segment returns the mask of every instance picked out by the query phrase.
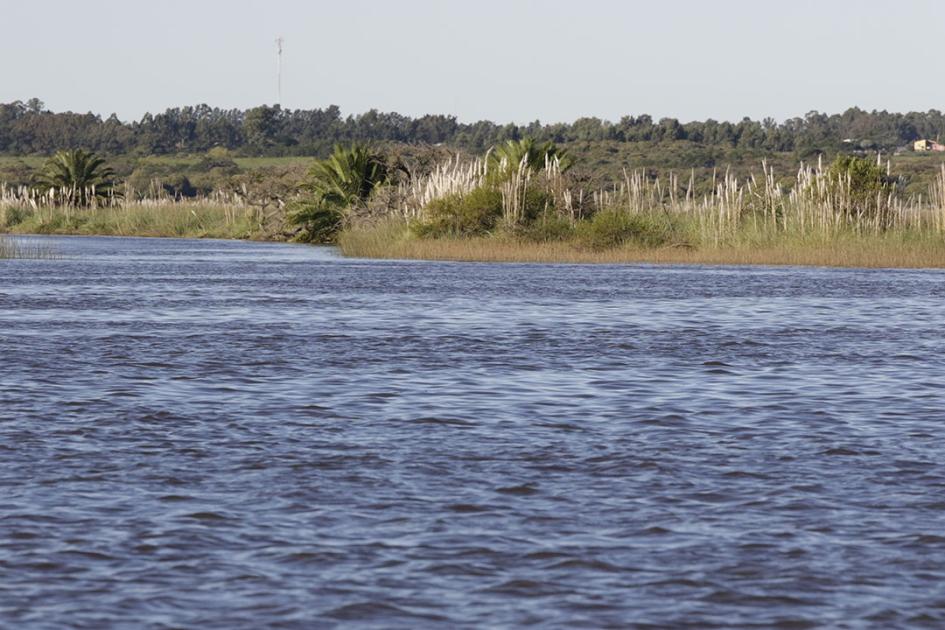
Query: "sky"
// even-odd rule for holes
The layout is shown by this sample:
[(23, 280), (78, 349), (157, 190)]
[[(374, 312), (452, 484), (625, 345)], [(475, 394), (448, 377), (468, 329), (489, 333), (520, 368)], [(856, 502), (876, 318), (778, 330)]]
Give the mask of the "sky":
[(346, 114), (376, 109), (410, 115), (451, 114), (466, 122), (485, 119), (497, 122), (569, 122), (588, 115), (613, 120), (637, 114), (693, 120), (785, 119), (816, 110), (833, 114), (851, 107), (897, 111), (945, 109), (945, 85), (940, 72), (939, 31), (945, 28), (945, 1), (933, 0), (475, 0), (324, 1), (320, 0), (148, 0), (48, 0), (43, 3), (0, 0), (0, 12), (6, 27), (0, 41), (0, 103), (39, 97), (52, 111), (92, 112), (128, 120), (171, 107), (204, 103), (223, 108), (245, 108), (278, 102), (275, 38), (284, 37), (281, 105), (293, 109), (322, 108), (335, 103)]

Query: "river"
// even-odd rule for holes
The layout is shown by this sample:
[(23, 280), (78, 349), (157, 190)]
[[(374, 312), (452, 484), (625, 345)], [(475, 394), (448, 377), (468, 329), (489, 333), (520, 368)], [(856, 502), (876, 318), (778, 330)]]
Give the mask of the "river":
[(513, 627), (905, 627), (945, 625), (945, 272), (699, 266), (482, 264), (351, 260), (328, 248), (246, 242), (47, 237), (33, 240), (59, 254), (53, 259), (0, 261), (0, 624), (12, 628)]

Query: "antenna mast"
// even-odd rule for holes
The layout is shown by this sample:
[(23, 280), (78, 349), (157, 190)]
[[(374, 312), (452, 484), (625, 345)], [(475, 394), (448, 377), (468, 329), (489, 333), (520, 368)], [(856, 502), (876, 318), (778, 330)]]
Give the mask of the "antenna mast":
[(282, 58), (283, 46), (284, 40), (282, 36), (278, 36), (275, 41), (277, 49), (277, 105), (281, 105), (282, 96), (281, 95), (281, 78)]

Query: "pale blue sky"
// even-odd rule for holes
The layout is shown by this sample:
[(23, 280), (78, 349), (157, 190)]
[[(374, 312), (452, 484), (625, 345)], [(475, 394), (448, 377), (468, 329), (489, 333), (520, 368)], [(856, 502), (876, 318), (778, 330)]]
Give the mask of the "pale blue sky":
[(895, 111), (945, 109), (941, 44), (945, 27), (945, 2), (937, 0), (705, 0), (486, 0), (314, 1), (288, 0), (169, 0), (145, 2), (122, 0), (46, 1), (0, 0), (4, 27), (0, 43), (0, 102), (39, 97), (53, 110), (91, 111), (130, 119), (171, 106), (205, 103), (215, 106), (244, 108), (276, 101), (275, 37), (284, 36), (283, 106), (309, 109), (337, 103), (346, 114), (374, 108), (406, 114), (449, 113), (467, 122), (487, 118), (497, 122), (570, 121), (585, 115), (616, 120), (627, 113), (695, 119), (788, 118), (815, 109), (832, 113), (854, 106)]

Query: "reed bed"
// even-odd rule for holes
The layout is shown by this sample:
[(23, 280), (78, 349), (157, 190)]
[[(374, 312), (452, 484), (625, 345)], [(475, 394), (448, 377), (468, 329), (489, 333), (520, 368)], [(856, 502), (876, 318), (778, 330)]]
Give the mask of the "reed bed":
[(772, 233), (809, 234), (840, 234), (850, 231), (877, 234), (893, 231), (913, 231), (945, 234), (945, 164), (932, 185), (927, 200), (920, 197), (901, 198), (893, 188), (878, 190), (875, 194), (864, 196), (857, 191), (850, 175), (832, 173), (820, 162), (815, 166), (800, 164), (792, 186), (786, 188), (779, 184), (773, 169), (762, 161), (762, 176), (740, 180), (728, 172), (712, 180), (713, 193), (697, 197), (693, 192), (692, 178), (684, 188), (676, 175), (671, 172), (665, 185), (659, 178), (647, 178), (645, 171), (625, 172), (623, 181), (612, 190), (599, 191), (592, 196), (595, 209), (614, 208), (633, 214), (661, 212), (695, 218), (699, 222), (701, 241), (717, 245), (729, 241), (745, 228)]
[(488, 153), (485, 158), (464, 161), (458, 156), (438, 165), (429, 173), (398, 185), (396, 201), (391, 207), (392, 215), (408, 221), (422, 220), (424, 209), (435, 200), (454, 195), (464, 196), (485, 184), (488, 173)]
[[(623, 179), (607, 189), (592, 191), (569, 187), (561, 171), (559, 159), (550, 159), (536, 174), (523, 160), (499, 186), (503, 199), (503, 215), (506, 223), (513, 224), (523, 219), (522, 207), (526, 191), (537, 186), (550, 194), (549, 208), (573, 223), (596, 212), (615, 210), (631, 214), (665, 213), (697, 218), (705, 241), (720, 242), (747, 225), (771, 231), (826, 233), (852, 230), (877, 233), (892, 230), (929, 230), (945, 234), (945, 163), (926, 197), (901, 198), (893, 188), (877, 191), (873, 197), (861, 198), (850, 176), (833, 173), (820, 161), (813, 165), (801, 163), (790, 186), (783, 186), (771, 166), (762, 160), (761, 174), (739, 179), (729, 171), (713, 175), (710, 194), (696, 195), (692, 172), (683, 182), (678, 173), (671, 172), (665, 177), (653, 176), (645, 169), (624, 172)], [(451, 195), (465, 195), (488, 182), (488, 158), (465, 162), (455, 159), (438, 167), (430, 174), (401, 187), (395, 215), (407, 221), (423, 220), (425, 209), (433, 200)]]
[(27, 187), (13, 188), (0, 186), (0, 229), (15, 233), (177, 237), (252, 238), (268, 238), (262, 208), (245, 203), (239, 196), (221, 193), (195, 198), (176, 199), (164, 196), (138, 198), (113, 193), (97, 196), (89, 190), (90, 206), (80, 207), (64, 203), (64, 199), (74, 198), (73, 191), (51, 191), (43, 193)]
[[(615, 263), (620, 262), (813, 265), (871, 267), (945, 267), (945, 163), (925, 196), (903, 198), (892, 184), (864, 194), (850, 175), (822, 164), (801, 164), (790, 182), (783, 181), (765, 161), (759, 172), (741, 180), (728, 171), (715, 173), (709, 193), (695, 194), (694, 174), (653, 176), (647, 170), (625, 171), (623, 179), (607, 189), (589, 192), (569, 186), (557, 160), (547, 160), (543, 169), (528, 168), (523, 159), (518, 169), (502, 169), (511, 175), (495, 184), (502, 193), (502, 221), (491, 234), (418, 238), (412, 228), (425, 220), (430, 201), (449, 195), (465, 195), (490, 182), (487, 159), (465, 163), (456, 159), (399, 191), (402, 197), (386, 223), (353, 224), (339, 240), (344, 254), (363, 257), (530, 262), (546, 261)], [(589, 246), (580, 229), (606, 214), (640, 219), (640, 225), (656, 225), (667, 231), (666, 237), (649, 240), (628, 238), (603, 247)], [(518, 237), (527, 232), (525, 204), (529, 190), (542, 190), (545, 199), (544, 216), (552, 215), (571, 226), (564, 236), (546, 241)], [(891, 168), (888, 162), (883, 165), (888, 177)]]

